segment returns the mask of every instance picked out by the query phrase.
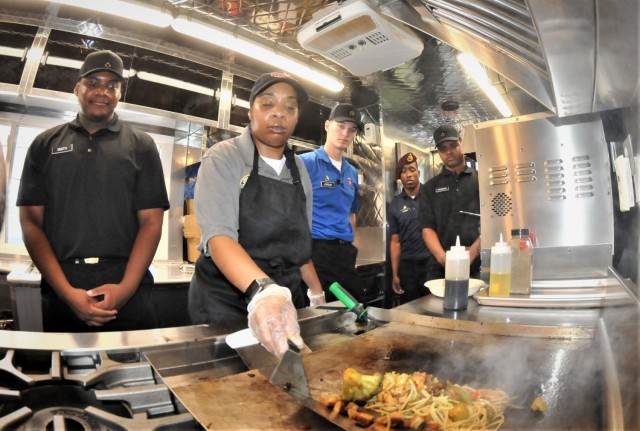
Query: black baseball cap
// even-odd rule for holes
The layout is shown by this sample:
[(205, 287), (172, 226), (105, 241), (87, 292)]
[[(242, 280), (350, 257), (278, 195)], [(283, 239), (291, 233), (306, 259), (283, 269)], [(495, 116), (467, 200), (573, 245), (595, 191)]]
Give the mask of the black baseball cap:
[(292, 86), (296, 91), (299, 104), (307, 102), (309, 98), (307, 91), (300, 83), (288, 74), (284, 72), (273, 72), (269, 73), (266, 73), (260, 76), (256, 81), (250, 93), (249, 104), (251, 105), (256, 97), (268, 88), (276, 83), (285, 82)]
[(333, 120), (338, 122), (351, 121), (357, 125), (358, 130), (363, 131), (364, 125), (361, 121), (358, 112), (354, 106), (350, 104), (338, 104), (333, 108), (329, 117), (329, 120)]
[(107, 71), (117, 75), (120, 79), (124, 79), (123, 74), (123, 60), (116, 54), (109, 50), (99, 50), (87, 55), (82, 65), (79, 73), (79, 77), (82, 78), (99, 71)]
[(449, 124), (445, 124), (438, 127), (434, 132), (434, 140), (436, 147), (443, 143), (447, 141), (459, 141), (460, 137), (458, 132), (454, 125)]

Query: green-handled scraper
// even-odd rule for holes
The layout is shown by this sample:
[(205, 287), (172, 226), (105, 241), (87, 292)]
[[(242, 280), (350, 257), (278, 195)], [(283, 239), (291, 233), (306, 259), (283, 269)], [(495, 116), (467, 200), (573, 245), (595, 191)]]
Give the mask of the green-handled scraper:
[(357, 302), (355, 298), (337, 282), (335, 282), (328, 288), (347, 309), (356, 314), (358, 320), (365, 320), (369, 329), (379, 326), (385, 323), (374, 318), (368, 315), (368, 311), (362, 304)]

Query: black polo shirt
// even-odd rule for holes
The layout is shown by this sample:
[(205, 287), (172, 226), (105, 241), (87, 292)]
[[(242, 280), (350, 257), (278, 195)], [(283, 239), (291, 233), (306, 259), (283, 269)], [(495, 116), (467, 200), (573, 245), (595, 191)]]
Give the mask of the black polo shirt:
[(58, 259), (64, 261), (74, 257), (128, 257), (133, 246), (138, 230), (137, 210), (156, 208), (168, 209), (169, 205), (162, 167), (157, 147), (150, 136), (127, 125), (115, 117), (109, 126), (91, 135), (80, 125), (77, 118), (73, 121), (47, 130), (36, 137), (28, 150), (23, 170), (17, 201), (17, 206), (45, 206), (44, 221), (44, 231)]
[(401, 246), (401, 259), (417, 262), (426, 260), (430, 253), (424, 242), (418, 217), (418, 206), (424, 185), (421, 185), (419, 193), (413, 198), (407, 195), (404, 190), (398, 195), (394, 197), (389, 205), (387, 217), (389, 225), (389, 231), (391, 235), (398, 234)]
[(456, 242), (456, 236), (460, 235), (460, 245), (469, 246), (480, 236), (480, 217), (461, 213), (460, 211), (470, 212), (476, 214), (480, 214), (478, 174), (476, 170), (468, 167), (458, 175), (444, 168), (441, 173), (427, 181), (424, 187), (423, 195), (420, 201), (419, 211), (421, 228), (431, 228), (436, 232), (445, 251), (449, 250)]

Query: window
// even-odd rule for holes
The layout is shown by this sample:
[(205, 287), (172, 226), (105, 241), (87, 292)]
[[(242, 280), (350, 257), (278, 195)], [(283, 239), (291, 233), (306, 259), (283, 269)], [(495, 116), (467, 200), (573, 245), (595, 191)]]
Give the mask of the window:
[(7, 212), (5, 220), (6, 243), (13, 245), (23, 245), (21, 228), (19, 218), (19, 209), (16, 204), (22, 171), (28, 148), (35, 137), (45, 129), (40, 127), (18, 126), (16, 130), (15, 146), (11, 163), (11, 169), (7, 184), (7, 200), (6, 204)]

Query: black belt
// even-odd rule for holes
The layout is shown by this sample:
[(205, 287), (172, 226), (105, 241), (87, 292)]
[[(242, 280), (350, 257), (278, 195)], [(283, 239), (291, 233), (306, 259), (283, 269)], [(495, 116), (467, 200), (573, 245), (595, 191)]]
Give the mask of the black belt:
[(324, 239), (315, 239), (312, 241), (316, 241), (325, 243), (330, 244), (341, 245), (352, 244), (352, 242), (339, 239), (334, 239), (330, 240)]
[(116, 262), (120, 262), (128, 260), (128, 258), (114, 257), (88, 257), (84, 258), (71, 258), (65, 261), (76, 264), (90, 264), (90, 265), (102, 263)]

